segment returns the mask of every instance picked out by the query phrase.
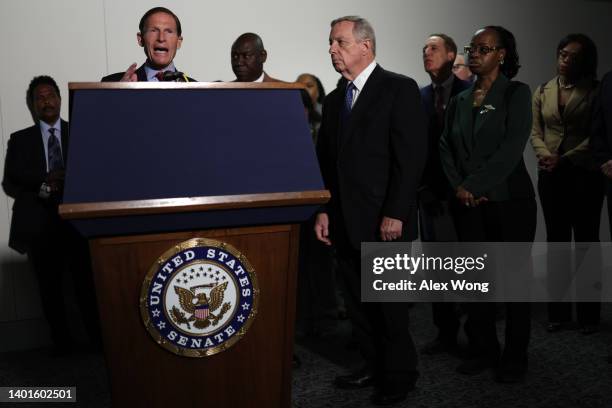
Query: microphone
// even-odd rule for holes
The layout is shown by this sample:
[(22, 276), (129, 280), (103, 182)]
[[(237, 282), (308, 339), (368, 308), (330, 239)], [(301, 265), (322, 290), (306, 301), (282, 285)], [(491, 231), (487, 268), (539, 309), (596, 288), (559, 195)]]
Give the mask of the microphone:
[(183, 82), (187, 82), (185, 74), (181, 72), (177, 71), (175, 72), (171, 71), (167, 71), (163, 73), (162, 81), (167, 82), (165, 81)]

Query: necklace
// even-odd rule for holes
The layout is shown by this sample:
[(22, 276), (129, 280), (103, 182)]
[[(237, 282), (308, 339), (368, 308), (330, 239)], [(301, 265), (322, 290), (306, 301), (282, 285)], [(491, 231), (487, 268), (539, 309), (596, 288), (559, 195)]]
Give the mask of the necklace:
[(561, 78), (562, 77), (558, 77), (558, 84), (559, 88), (567, 90), (571, 89), (575, 87), (575, 84), (568, 84), (564, 82)]
[(486, 96), (488, 91), (488, 89), (482, 89), (478, 88), (480, 89), (474, 89), (473, 94), (474, 98), (473, 99), (473, 106), (475, 107), (479, 106)]

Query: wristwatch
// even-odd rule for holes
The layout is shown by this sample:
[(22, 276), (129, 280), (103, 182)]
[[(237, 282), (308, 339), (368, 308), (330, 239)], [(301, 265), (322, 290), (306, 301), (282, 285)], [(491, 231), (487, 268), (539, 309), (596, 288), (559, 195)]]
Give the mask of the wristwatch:
[(43, 182), (40, 187), (39, 192), (39, 197), (44, 198), (49, 198), (51, 194), (51, 190), (52, 191), (50, 186), (44, 182)]

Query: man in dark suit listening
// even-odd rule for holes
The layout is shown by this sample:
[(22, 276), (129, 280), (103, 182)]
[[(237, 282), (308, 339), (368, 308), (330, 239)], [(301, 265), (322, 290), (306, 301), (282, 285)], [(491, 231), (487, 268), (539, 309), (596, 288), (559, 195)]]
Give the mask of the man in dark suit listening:
[[(419, 215), (421, 238), (422, 242), (452, 242), (458, 239), (449, 210), (449, 197), (452, 197), (452, 190), (440, 162), (439, 141), (443, 130), (446, 107), (452, 97), (469, 87), (471, 83), (459, 79), (451, 72), (457, 53), (457, 46), (453, 39), (447, 35), (441, 33), (429, 35), (422, 51), (424, 68), (433, 82), (420, 90), (423, 104), (428, 120), (428, 155), (425, 170), (419, 192)], [(427, 354), (456, 351), (458, 330), (460, 325), (455, 302), (437, 302), (432, 304), (433, 320), (438, 329), (438, 337), (424, 347), (423, 352)]]
[(43, 311), (50, 325), (52, 339), (57, 353), (64, 353), (70, 350), (72, 339), (69, 332), (63, 294), (62, 276), (66, 268), (72, 272), (79, 302), (85, 319), (86, 327), (94, 342), (99, 342), (96, 308), (87, 242), (66, 222), (60, 219), (57, 208), (61, 200), (64, 182), (64, 167), (68, 149), (68, 123), (60, 119), (61, 98), (57, 83), (49, 76), (38, 76), (31, 81), (27, 93), (27, 102), (35, 120), (35, 125), (12, 134), (8, 143), (2, 186), (7, 195), (14, 199), (9, 241), (9, 246), (21, 253), (25, 253), (38, 279)]
[(414, 80), (385, 70), (375, 62), (376, 41), (373, 29), (366, 20), (354, 15), (333, 20), (329, 39), (331, 60), (334, 67), (344, 78), (336, 89), (325, 98), (317, 149), (324, 182), (333, 195), (325, 210), (317, 215), (315, 226), (316, 238), (329, 245), (334, 244), (338, 250), (339, 272), (347, 288), (347, 307), (365, 362), (363, 369), (349, 375), (337, 377), (334, 385), (343, 389), (376, 386), (371, 402), (382, 405), (402, 401), (418, 378), (416, 350), (408, 327), (408, 303), (365, 303), (360, 301), (360, 243), (370, 241), (411, 241), (417, 237), (417, 189), (420, 183), (427, 150), (426, 125), (418, 88)]
[(260, 36), (254, 33), (244, 33), (236, 39), (231, 48), (231, 61), (232, 69), (236, 77), (235, 82), (284, 82), (269, 76), (264, 70), (263, 66), (267, 59), (267, 52), (264, 47), (263, 42)]
[[(595, 101), (590, 139), (590, 147), (593, 152), (593, 156), (596, 162), (606, 179), (607, 189), (607, 202), (609, 226), (609, 233), (612, 234), (612, 70), (603, 76), (601, 83), (599, 95)], [(612, 353), (608, 357), (608, 362), (612, 364)]]
[[(163, 7), (156, 7), (147, 11), (140, 20), (137, 36), (138, 45), (143, 47), (147, 60), (139, 68), (135, 62), (124, 72), (115, 73), (102, 78), (102, 82), (114, 82), (157, 81), (168, 80), (167, 76), (178, 72), (173, 62), (177, 51), (181, 46), (183, 38), (180, 20), (171, 10)], [(183, 75), (171, 80), (193, 81)]]

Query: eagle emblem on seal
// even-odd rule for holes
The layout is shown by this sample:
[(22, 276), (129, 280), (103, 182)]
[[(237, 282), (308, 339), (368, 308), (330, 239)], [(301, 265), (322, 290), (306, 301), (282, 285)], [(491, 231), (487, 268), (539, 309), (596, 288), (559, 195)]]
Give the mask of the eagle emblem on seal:
[[(192, 324), (199, 329), (203, 329), (211, 326), (216, 326), (226, 313), (231, 308), (231, 304), (228, 302), (223, 303), (224, 294), (229, 282), (225, 282), (221, 284), (205, 284), (192, 287), (188, 289), (178, 286), (174, 286), (175, 292), (179, 298), (180, 309), (173, 305), (171, 312), (172, 319), (179, 325), (186, 325), (189, 330)], [(209, 295), (206, 294), (205, 289), (210, 289)]]

